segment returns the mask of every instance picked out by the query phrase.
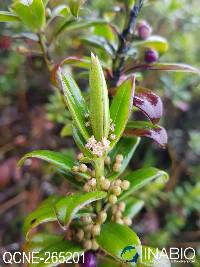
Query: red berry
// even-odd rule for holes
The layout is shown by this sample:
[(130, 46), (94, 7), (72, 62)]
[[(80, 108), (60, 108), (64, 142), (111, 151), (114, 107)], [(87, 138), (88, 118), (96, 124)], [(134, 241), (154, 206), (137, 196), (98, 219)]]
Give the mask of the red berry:
[(145, 21), (140, 21), (137, 27), (138, 36), (140, 37), (140, 38), (145, 40), (146, 39), (151, 35), (152, 31), (152, 29), (150, 25)]
[(158, 61), (159, 57), (159, 55), (157, 51), (152, 49), (150, 49), (146, 51), (144, 57), (145, 62), (148, 63), (153, 63), (157, 61)]
[(94, 254), (91, 252), (87, 251), (86, 253), (85, 251), (84, 258), (84, 264), (83, 261), (83, 257), (80, 262), (80, 267), (95, 267), (97, 266), (96, 262), (96, 258), (95, 254)]

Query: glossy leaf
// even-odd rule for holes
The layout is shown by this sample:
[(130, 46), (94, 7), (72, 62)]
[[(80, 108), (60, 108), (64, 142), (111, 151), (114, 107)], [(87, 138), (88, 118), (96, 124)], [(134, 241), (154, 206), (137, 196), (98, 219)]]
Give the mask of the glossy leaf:
[(140, 246), (140, 242), (139, 238), (134, 231), (133, 231), (128, 227), (127, 226), (114, 223), (107, 223), (102, 226), (100, 234), (96, 239), (101, 248), (102, 249), (107, 253), (119, 261), (123, 262), (123, 260), (121, 256), (121, 254), (124, 248), (131, 245), (135, 247)]
[(120, 176), (123, 171), (125, 170), (129, 163), (136, 149), (139, 144), (140, 140), (140, 138), (132, 137), (122, 137), (120, 140), (112, 150), (109, 154), (109, 155), (111, 158), (111, 166), (114, 164), (117, 154), (122, 154), (123, 156), (123, 160), (121, 166), (120, 171), (116, 173), (112, 173), (109, 177), (110, 180), (113, 180)]
[(33, 212), (27, 217), (24, 223), (23, 231), (25, 235), (27, 240), (28, 240), (28, 236), (31, 229), (37, 226), (42, 223), (47, 222), (52, 222), (57, 220), (56, 214), (53, 208), (53, 206), (62, 198), (58, 196), (52, 196), (47, 199)]
[(82, 3), (83, 5), (85, 1), (83, 0), (70, 0), (69, 2), (69, 6), (72, 14), (73, 16), (78, 17), (79, 11), (81, 7)]
[(46, 247), (55, 243), (60, 242), (64, 239), (63, 235), (58, 235), (46, 233), (38, 233), (34, 235), (30, 238), (30, 241), (25, 244), (25, 251), (35, 252), (39, 252), (40, 251)]
[(72, 135), (72, 125), (70, 124), (65, 125), (62, 129), (60, 134), (61, 136), (62, 137), (67, 137)]
[(155, 125), (149, 122), (143, 121), (133, 121), (128, 123), (124, 134), (127, 136), (140, 136), (147, 137), (152, 139), (157, 143), (163, 148), (165, 148), (167, 144), (167, 141), (168, 139), (166, 130), (162, 127), (157, 125)]
[(86, 44), (91, 46), (93, 50), (94, 47), (102, 50), (107, 54), (110, 54), (108, 55), (113, 56), (115, 52), (115, 50), (112, 45), (108, 43), (108, 42), (105, 38), (101, 37), (93, 36), (92, 37), (82, 38), (80, 40), (81, 42), (86, 43)]
[(140, 211), (143, 207), (144, 205), (144, 201), (131, 197), (132, 198), (128, 198), (125, 202), (126, 204), (126, 208), (123, 214), (125, 216), (129, 216), (127, 217), (132, 218), (136, 216)]
[(133, 105), (139, 108), (153, 123), (157, 123), (159, 121), (163, 114), (163, 104), (161, 98), (153, 92), (153, 91), (146, 88), (138, 87), (136, 90), (133, 102)]
[(45, 7), (46, 7), (48, 3), (50, 0), (43, 0), (43, 3)]
[(91, 58), (90, 79), (90, 119), (93, 132), (94, 136), (95, 136), (96, 140), (100, 141), (104, 138), (102, 137), (107, 137), (109, 132), (110, 118), (109, 105), (108, 92), (106, 83), (103, 71), (99, 61), (97, 57), (92, 54), (91, 53)]
[(0, 11), (0, 22), (15, 22), (20, 21), (19, 17), (16, 15), (10, 12), (6, 11)]
[(47, 150), (38, 150), (28, 153), (24, 156), (22, 158), (19, 162), (19, 166), (21, 166), (27, 158), (36, 158), (41, 159), (50, 163), (56, 166), (57, 167), (67, 171), (71, 171), (72, 166), (73, 168), (74, 163), (71, 157), (58, 152), (51, 151)]
[(119, 199), (120, 200), (124, 199), (125, 198), (136, 191), (147, 185), (156, 179), (163, 179), (163, 181), (167, 182), (168, 180), (168, 174), (165, 172), (156, 168), (150, 167), (146, 168), (142, 168), (132, 172), (123, 178), (130, 182), (130, 186), (128, 190), (123, 193), (122, 194)]
[(45, 9), (44, 4), (42, 0), (26, 0), (20, 1), (22, 0), (17, 0), (13, 3), (12, 7), (13, 9), (25, 25), (26, 26), (34, 31), (38, 31), (42, 29), (44, 27), (45, 23)]
[(113, 99), (113, 101), (110, 108), (110, 115), (112, 120), (115, 125), (115, 129), (114, 133), (116, 136), (115, 141), (114, 139), (111, 143), (111, 147), (113, 147), (119, 139), (121, 136), (125, 128), (127, 122), (131, 113), (133, 105), (133, 101), (135, 86), (135, 78), (131, 79), (133, 80), (128, 80), (123, 83), (117, 88), (117, 92)]
[[(71, 263), (74, 260), (69, 257), (76, 253), (81, 254), (83, 251), (83, 249), (78, 245), (67, 240), (62, 240), (48, 245), (39, 252), (37, 256), (40, 259), (35, 261), (40, 263), (32, 263), (28, 266), (33, 267), (47, 267), (56, 266), (66, 261), (66, 259), (69, 263), (71, 259)], [(50, 254), (51, 256), (48, 261), (47, 259), (47, 255), (49, 255)]]
[(66, 226), (68, 226), (71, 221), (74, 217), (78, 211), (88, 204), (95, 201), (106, 197), (107, 194), (105, 192), (101, 191), (95, 191), (87, 193), (84, 194), (78, 193), (70, 196), (64, 197), (56, 204), (55, 209), (57, 216), (58, 219), (61, 225)]
[(168, 48), (169, 50), (169, 45), (166, 39), (160, 36), (154, 36), (152, 35), (147, 39), (143, 41), (137, 41), (133, 43), (133, 46), (136, 47), (150, 48), (154, 49), (160, 53), (162, 54), (163, 53), (167, 52)]
[(66, 103), (73, 119), (81, 134), (84, 138), (84, 139), (88, 141), (89, 135), (88, 131), (85, 125), (86, 121), (85, 115), (89, 113), (88, 112), (87, 106), (85, 101), (78, 86), (71, 76), (69, 74), (65, 74), (61, 68), (60, 68), (57, 73), (58, 74), (58, 78), (64, 94)]
[(140, 71), (152, 70), (159, 71), (165, 71), (182, 72), (199, 74), (200, 76), (200, 70), (196, 68), (186, 64), (176, 63), (155, 63), (153, 64), (139, 64), (132, 67), (126, 70), (125, 69), (125, 73), (132, 73)]
[(51, 20), (58, 16), (63, 17), (67, 17), (70, 13), (69, 7), (67, 5), (63, 4), (64, 5), (59, 5), (55, 7), (52, 11), (52, 13)]

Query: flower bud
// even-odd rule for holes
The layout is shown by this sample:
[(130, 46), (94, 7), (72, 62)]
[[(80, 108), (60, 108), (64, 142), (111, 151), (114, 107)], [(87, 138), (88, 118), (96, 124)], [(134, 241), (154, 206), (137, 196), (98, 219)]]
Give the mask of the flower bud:
[(112, 189), (112, 191), (114, 195), (119, 196), (121, 193), (121, 187), (117, 186), (114, 186)]
[(92, 222), (92, 220), (90, 216), (83, 216), (82, 218), (81, 216), (81, 221), (88, 224)]
[(92, 246), (92, 242), (89, 240), (84, 240), (83, 245), (83, 246), (86, 250), (90, 250)]
[(90, 190), (90, 186), (86, 183), (83, 187), (83, 191), (85, 192), (89, 192)]
[(105, 163), (106, 165), (110, 165), (111, 163), (111, 159), (108, 155), (105, 159)]
[(132, 224), (132, 220), (128, 217), (124, 217), (123, 220), (124, 224), (128, 225), (129, 226)]
[(100, 229), (101, 231), (100, 225), (97, 224), (93, 226), (92, 229), (92, 234), (95, 236), (100, 234)]
[(115, 134), (111, 134), (110, 137), (111, 140), (115, 140), (116, 139), (116, 135)]
[(131, 183), (127, 180), (123, 180), (121, 186), (122, 190), (127, 190), (129, 188), (130, 184)]
[(122, 154), (118, 154), (116, 157), (116, 161), (117, 163), (121, 163), (123, 160), (123, 155)]
[(83, 153), (79, 153), (77, 156), (77, 160), (81, 160), (84, 156)]
[(116, 223), (120, 224), (124, 224), (123, 220), (120, 218), (116, 220)]
[(76, 235), (79, 241), (82, 241), (84, 237), (84, 231), (81, 229), (79, 229)]
[(104, 190), (108, 190), (110, 186), (110, 181), (108, 179), (104, 179), (106, 180), (101, 181), (101, 188)]
[(122, 215), (121, 211), (117, 211), (115, 214), (116, 219), (120, 219), (122, 216)]
[(109, 199), (110, 204), (115, 204), (117, 201), (117, 197), (114, 195), (110, 195), (108, 201)]
[(99, 246), (95, 239), (92, 239), (92, 250), (98, 250)]
[(114, 181), (114, 185), (117, 186), (121, 186), (122, 180), (118, 179)]
[(96, 180), (97, 179), (93, 178), (89, 180), (88, 183), (91, 187), (95, 187), (96, 185)]
[(113, 205), (111, 209), (113, 214), (115, 214), (117, 212), (118, 208), (118, 206), (117, 205)]
[(87, 170), (87, 166), (85, 164), (81, 164), (79, 168), (81, 172), (85, 173)]
[(116, 162), (113, 166), (113, 171), (115, 172), (119, 172), (120, 168), (121, 168), (121, 164), (117, 163)]
[(78, 172), (79, 170), (79, 166), (73, 166), (72, 169), (73, 172)]
[(101, 211), (98, 215), (98, 219), (100, 223), (104, 223), (105, 222), (107, 217), (107, 213), (103, 211)]
[(147, 63), (153, 63), (158, 61), (159, 57), (159, 55), (157, 51), (153, 49), (150, 49), (146, 51), (144, 57), (144, 61)]
[(151, 35), (152, 31), (152, 29), (150, 25), (145, 21), (142, 21), (138, 23), (137, 28), (138, 35), (141, 39), (145, 40), (146, 39)]
[(126, 207), (126, 204), (124, 202), (120, 202), (118, 205), (119, 210), (122, 212), (124, 212)]

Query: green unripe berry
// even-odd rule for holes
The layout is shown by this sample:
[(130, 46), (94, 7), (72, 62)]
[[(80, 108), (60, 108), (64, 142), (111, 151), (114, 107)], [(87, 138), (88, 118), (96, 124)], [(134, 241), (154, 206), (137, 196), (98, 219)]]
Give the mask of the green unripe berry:
[(122, 154), (118, 154), (116, 157), (116, 163), (121, 163), (123, 160), (123, 155)]
[(106, 180), (101, 181), (101, 188), (104, 190), (108, 190), (110, 186), (110, 181), (108, 179), (104, 179)]
[(106, 165), (110, 165), (111, 163), (111, 159), (108, 155), (105, 159), (105, 163)]
[(122, 219), (120, 218), (116, 220), (116, 223), (123, 225), (124, 223)]
[(119, 172), (120, 168), (121, 168), (121, 164), (119, 163), (115, 163), (113, 166), (113, 171), (115, 172)]
[(124, 224), (128, 225), (129, 226), (132, 224), (132, 220), (128, 217), (124, 217), (123, 220)]
[(124, 212), (126, 207), (126, 204), (124, 202), (120, 202), (118, 205), (119, 210), (122, 212)]

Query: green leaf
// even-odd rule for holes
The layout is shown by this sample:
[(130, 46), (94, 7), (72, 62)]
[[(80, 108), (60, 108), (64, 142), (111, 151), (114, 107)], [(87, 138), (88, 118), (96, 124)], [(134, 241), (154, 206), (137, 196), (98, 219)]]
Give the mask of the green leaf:
[(150, 36), (149, 38), (143, 41), (134, 42), (133, 46), (136, 47), (151, 48), (156, 50), (160, 53), (162, 54), (166, 52), (169, 48), (169, 45), (166, 39), (162, 37), (158, 36)]
[(72, 125), (70, 124), (65, 125), (62, 129), (60, 134), (61, 136), (62, 137), (67, 137), (72, 135)]
[(125, 216), (129, 216), (127, 217), (132, 218), (138, 214), (143, 207), (144, 205), (144, 201), (136, 199), (137, 198), (130, 197), (132, 198), (128, 198), (125, 202), (126, 204), (126, 208), (123, 214)]
[(91, 124), (94, 136), (95, 136), (96, 140), (100, 141), (105, 137), (107, 138), (109, 131), (110, 120), (109, 105), (108, 92), (104, 74), (99, 61), (98, 58), (91, 54), (91, 58), (90, 79), (90, 116)]
[(115, 141), (114, 139), (111, 143), (111, 147), (113, 147), (119, 139), (121, 136), (124, 130), (130, 114), (132, 111), (135, 86), (135, 78), (131, 79), (133, 80), (127, 80), (118, 87), (116, 95), (114, 97), (110, 110), (111, 119), (115, 125), (115, 129), (114, 133), (116, 136)]
[[(60, 240), (62, 241), (55, 242), (48, 245), (44, 248), (41, 250), (37, 256), (39, 258), (34, 262), (40, 262), (38, 263), (32, 263), (28, 266), (33, 267), (45, 267), (56, 266), (60, 264), (65, 262), (67, 259), (69, 263), (70, 261), (70, 260), (73, 254), (79, 256), (82, 252), (83, 254), (83, 249), (78, 245), (67, 240)], [(46, 259), (49, 254), (50, 256), (49, 260)]]
[(107, 253), (116, 259), (120, 261), (124, 262), (121, 256), (122, 251), (125, 247), (130, 246), (130, 245), (135, 247), (140, 246), (140, 242), (139, 238), (134, 231), (133, 231), (128, 227), (127, 226), (114, 223), (107, 223), (102, 226), (100, 234), (96, 239), (101, 248)]
[(93, 37), (89, 37), (81, 38), (80, 41), (87, 44), (91, 46), (92, 50), (95, 47), (104, 51), (105, 53), (110, 55), (113, 56), (115, 52), (115, 50), (111, 44), (104, 38), (103, 37), (91, 36)]
[(70, 196), (64, 197), (56, 204), (55, 209), (59, 222), (64, 226), (68, 226), (71, 221), (75, 216), (78, 211), (88, 204), (95, 201), (106, 197), (107, 194), (105, 192), (101, 191), (95, 191), (87, 193), (84, 194), (78, 193)]
[(123, 156), (123, 160), (121, 166), (120, 171), (116, 173), (112, 173), (109, 177), (110, 180), (113, 180), (120, 176), (123, 171), (125, 170), (129, 163), (140, 141), (140, 138), (133, 137), (129, 138), (122, 137), (115, 147), (112, 150), (109, 154), (109, 155), (111, 158), (111, 165), (113, 165), (115, 161), (117, 154), (122, 154)]
[(74, 17), (78, 17), (80, 8), (81, 8), (81, 5), (83, 5), (85, 1), (83, 0), (70, 0), (69, 2), (69, 6), (72, 14)]
[(64, 93), (66, 103), (73, 119), (81, 134), (84, 138), (87, 141), (89, 137), (89, 134), (87, 129), (85, 125), (86, 121), (85, 115), (89, 113), (88, 112), (87, 106), (85, 101), (78, 86), (71, 76), (68, 74), (64, 74), (63, 70), (60, 68), (57, 73), (58, 73), (58, 78), (61, 84), (62, 89)]
[(46, 7), (48, 3), (50, 0), (43, 0), (43, 3), (45, 7)]
[(200, 70), (192, 66), (186, 64), (176, 63), (156, 63), (152, 64), (141, 64), (135, 65), (132, 67), (126, 70), (125, 71), (126, 74), (141, 71), (151, 70), (160, 71), (166, 71), (181, 72), (192, 73), (200, 75)]
[(13, 3), (12, 7), (13, 9), (25, 25), (26, 26), (34, 31), (38, 31), (42, 29), (44, 27), (45, 23), (45, 8), (42, 0), (17, 0)]
[(58, 16), (66, 18), (70, 13), (69, 7), (67, 5), (63, 4), (64, 5), (59, 5), (55, 7), (52, 11), (52, 13), (51, 20)]
[(57, 152), (46, 150), (38, 150), (28, 153), (24, 156), (20, 160), (18, 164), (20, 166), (23, 164), (26, 159), (31, 158), (36, 158), (44, 160), (56, 166), (57, 167), (67, 171), (71, 171), (72, 166), (73, 168), (74, 163), (71, 157)]
[(35, 252), (39, 252), (40, 251), (46, 247), (55, 243), (61, 242), (64, 238), (64, 236), (62, 235), (58, 235), (46, 233), (40, 233), (33, 235), (30, 239), (30, 241), (25, 244), (25, 251)]
[(54, 210), (52, 209), (56, 202), (57, 202), (62, 198), (59, 196), (52, 196), (50, 197), (44, 201), (42, 203), (38, 208), (27, 217), (24, 223), (23, 232), (26, 237), (27, 241), (29, 237), (28, 236), (31, 229), (37, 226), (42, 223), (47, 222), (52, 222), (57, 220), (56, 214)]
[(16, 15), (10, 12), (6, 11), (0, 11), (0, 22), (15, 22), (20, 21), (19, 17)]
[(128, 190), (123, 193), (120, 197), (119, 200), (121, 200), (125, 198), (137, 190), (138, 190), (145, 186), (151, 182), (156, 179), (160, 179), (162, 178), (166, 183), (168, 179), (168, 174), (165, 172), (156, 168), (150, 167), (148, 168), (143, 168), (132, 172), (126, 176), (125, 177), (124, 179), (129, 181), (130, 182), (130, 186)]

